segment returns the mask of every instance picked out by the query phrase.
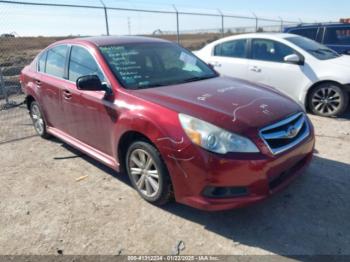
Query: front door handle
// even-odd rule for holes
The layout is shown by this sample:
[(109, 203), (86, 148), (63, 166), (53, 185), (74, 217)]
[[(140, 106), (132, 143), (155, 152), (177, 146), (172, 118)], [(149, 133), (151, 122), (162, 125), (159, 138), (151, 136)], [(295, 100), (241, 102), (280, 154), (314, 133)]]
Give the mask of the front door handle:
[(214, 67), (221, 67), (222, 66), (221, 63), (220, 63), (216, 61), (215, 62), (211, 62), (208, 64), (210, 64)]
[(66, 90), (65, 91), (64, 89), (63, 94), (64, 99), (68, 100), (72, 98), (72, 93), (70, 91)]
[(252, 66), (250, 67), (250, 71), (251, 71), (259, 73), (262, 71), (261, 68), (260, 68), (256, 66)]
[(41, 85), (41, 81), (39, 80), (35, 80), (35, 84), (40, 87)]

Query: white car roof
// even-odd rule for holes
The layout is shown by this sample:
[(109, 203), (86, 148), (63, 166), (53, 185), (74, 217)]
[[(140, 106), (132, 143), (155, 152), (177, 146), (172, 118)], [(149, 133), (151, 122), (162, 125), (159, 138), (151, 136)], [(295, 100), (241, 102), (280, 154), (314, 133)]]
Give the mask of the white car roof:
[(237, 39), (244, 38), (260, 38), (279, 39), (284, 39), (290, 37), (296, 36), (297, 35), (286, 33), (250, 33), (246, 34), (243, 34), (235, 35), (219, 39), (218, 41), (226, 40), (224, 41)]
[(194, 52), (198, 54), (197, 55), (201, 52), (212, 52), (212, 51), (215, 46), (224, 42), (240, 39), (262, 38), (269, 39), (281, 42), (295, 49), (299, 52), (303, 54), (304, 56), (308, 56), (308, 54), (302, 49), (286, 39), (286, 38), (291, 37), (302, 37), (297, 35), (288, 33), (249, 33), (245, 34), (240, 34), (227, 37), (217, 40), (206, 45), (201, 49)]
[[(248, 33), (246, 34), (240, 34), (227, 37), (217, 40), (208, 44), (201, 49), (202, 51), (210, 49), (214, 46), (221, 43), (228, 41), (239, 39), (261, 38), (264, 38), (278, 41), (290, 44), (289, 41), (285, 40), (286, 38), (291, 37), (295, 37), (298, 35), (286, 33)], [(297, 47), (296, 47), (299, 51), (301, 50)], [(198, 52), (200, 51), (199, 49)]]

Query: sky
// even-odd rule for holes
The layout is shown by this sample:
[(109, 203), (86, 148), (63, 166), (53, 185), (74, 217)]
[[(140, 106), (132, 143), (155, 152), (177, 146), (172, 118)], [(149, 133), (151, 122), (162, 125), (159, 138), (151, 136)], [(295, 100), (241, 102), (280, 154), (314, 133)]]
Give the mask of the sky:
[[(231, 15), (248, 16), (252, 17), (254, 14), (260, 17), (286, 21), (319, 22), (337, 21), (341, 18), (350, 17), (350, 0), (344, 0), (303, 0), (287, 0), (281, 1), (271, 0), (164, 0), (102, 0), (106, 5), (114, 7), (173, 11), (173, 4), (179, 11), (190, 12), (202, 12), (216, 14), (220, 12)], [(102, 9), (91, 9), (60, 7), (51, 7), (20, 5), (7, 4), (0, 1), (0, 33), (8, 33), (15, 32), (21, 36), (35, 36), (39, 35), (46, 36), (89, 35), (99, 35), (106, 34), (104, 14)], [(172, 14), (158, 14), (110, 10), (108, 14), (109, 25), (111, 34), (149, 34), (155, 31), (170, 32), (176, 31), (176, 16)], [(196, 31), (218, 31), (221, 26), (221, 17), (179, 15), (181, 33)], [(256, 22), (252, 19), (242, 19), (228, 18), (224, 20), (225, 28), (236, 30), (240, 28), (254, 28)], [(93, 6), (101, 6), (100, 0), (21, 0), (27, 2), (31, 2), (73, 4)], [(280, 22), (260, 21), (258, 26), (265, 27), (280, 27)]]

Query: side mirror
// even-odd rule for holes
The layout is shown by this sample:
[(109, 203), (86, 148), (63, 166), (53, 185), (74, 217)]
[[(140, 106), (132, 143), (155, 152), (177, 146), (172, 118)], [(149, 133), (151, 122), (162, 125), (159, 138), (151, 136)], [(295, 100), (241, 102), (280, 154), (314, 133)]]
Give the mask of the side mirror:
[(207, 63), (207, 64), (211, 70), (212, 70), (218, 75), (220, 75), (220, 73), (216, 70), (214, 65), (210, 63)]
[(304, 59), (299, 56), (300, 55), (294, 54), (290, 54), (292, 55), (287, 55), (289, 56), (284, 57), (284, 61), (287, 63), (300, 65), (304, 65)]
[(104, 83), (103, 84), (97, 75), (85, 75), (87, 76), (82, 76), (77, 79), (76, 81), (76, 85), (79, 90), (92, 91), (105, 91), (105, 96), (109, 96), (113, 94), (112, 90)]
[(92, 91), (103, 91), (104, 89), (102, 83), (97, 75), (85, 75), (87, 76), (82, 76), (77, 79), (76, 81), (76, 85), (79, 90)]

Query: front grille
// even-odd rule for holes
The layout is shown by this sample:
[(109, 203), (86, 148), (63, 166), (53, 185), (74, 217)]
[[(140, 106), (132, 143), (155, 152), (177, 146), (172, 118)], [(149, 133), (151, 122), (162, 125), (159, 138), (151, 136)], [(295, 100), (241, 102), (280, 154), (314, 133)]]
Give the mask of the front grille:
[(262, 139), (273, 154), (278, 154), (283, 152), (297, 145), (309, 136), (310, 130), (308, 122), (304, 113), (298, 113), (287, 118), (279, 122), (264, 128), (260, 130), (260, 135)]

